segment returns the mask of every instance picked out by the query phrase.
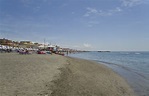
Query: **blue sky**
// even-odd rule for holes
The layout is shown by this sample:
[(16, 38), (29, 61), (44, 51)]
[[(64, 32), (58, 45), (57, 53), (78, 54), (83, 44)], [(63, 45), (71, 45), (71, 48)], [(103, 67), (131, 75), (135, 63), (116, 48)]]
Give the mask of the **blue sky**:
[(47, 43), (57, 44), (63, 47), (68, 47), (76, 49), (97, 50), (125, 51), (149, 51), (149, 9), (149, 0), (0, 0), (0, 38), (6, 38), (20, 41), (21, 40), (30, 40), (30, 41), (43, 43), (44, 39), (45, 39)]

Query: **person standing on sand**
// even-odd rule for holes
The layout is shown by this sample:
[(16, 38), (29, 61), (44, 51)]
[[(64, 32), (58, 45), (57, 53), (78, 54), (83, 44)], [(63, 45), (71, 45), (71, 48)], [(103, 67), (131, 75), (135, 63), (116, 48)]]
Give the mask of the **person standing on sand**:
[(67, 49), (67, 56), (69, 52)]

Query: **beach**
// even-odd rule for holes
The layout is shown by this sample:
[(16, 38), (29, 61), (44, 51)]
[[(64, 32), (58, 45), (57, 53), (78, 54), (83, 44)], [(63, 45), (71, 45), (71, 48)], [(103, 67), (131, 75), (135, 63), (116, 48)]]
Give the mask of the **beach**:
[(125, 80), (111, 69), (101, 64), (97, 64), (96, 62), (82, 59), (67, 57), (53, 54), (51, 55), (44, 54), (40, 55), (36, 54), (25, 55), (21, 55), (16, 53), (0, 53), (0, 95), (3, 96), (134, 96), (134, 94), (132, 90)]

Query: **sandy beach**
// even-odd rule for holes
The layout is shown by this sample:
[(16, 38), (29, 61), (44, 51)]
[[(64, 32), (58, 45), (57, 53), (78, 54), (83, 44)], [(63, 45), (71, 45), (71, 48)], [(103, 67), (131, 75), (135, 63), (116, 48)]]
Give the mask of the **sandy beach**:
[(54, 55), (40, 55), (36, 54), (26, 55), (20, 55), (16, 53), (0, 53), (0, 96), (134, 96), (134, 94), (132, 90), (125, 80), (123, 78), (113, 71), (105, 66), (101, 64), (97, 64), (96, 62), (80, 59), (67, 57), (53, 54)]

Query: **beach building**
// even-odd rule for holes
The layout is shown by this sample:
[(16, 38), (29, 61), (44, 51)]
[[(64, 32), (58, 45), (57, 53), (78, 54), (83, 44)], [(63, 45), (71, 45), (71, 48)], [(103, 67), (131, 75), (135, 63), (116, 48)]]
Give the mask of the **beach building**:
[(34, 44), (30, 41), (20, 41), (20, 45), (31, 45)]
[(13, 41), (11, 40), (10, 40), (3, 38), (4, 39), (0, 39), (0, 44), (3, 45), (13, 45)]

